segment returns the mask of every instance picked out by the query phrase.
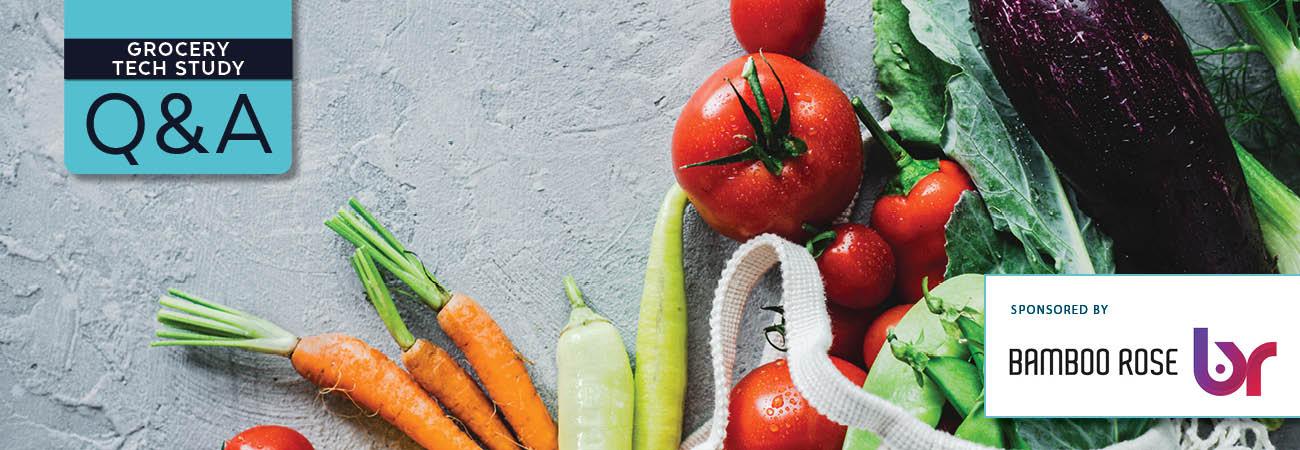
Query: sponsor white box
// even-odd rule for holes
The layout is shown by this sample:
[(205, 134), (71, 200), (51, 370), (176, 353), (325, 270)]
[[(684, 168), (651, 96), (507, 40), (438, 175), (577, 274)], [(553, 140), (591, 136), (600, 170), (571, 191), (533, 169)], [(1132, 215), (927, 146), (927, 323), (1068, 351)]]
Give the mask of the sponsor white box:
[[(1300, 417), (1300, 332), (1300, 276), (1256, 275), (1192, 276), (1101, 275), (1089, 276), (988, 276), (986, 290), (986, 414), (993, 417)], [(1204, 362), (1196, 364), (1196, 329), (1204, 329)], [(1090, 374), (1082, 364), (1095, 361)], [(1099, 362), (1104, 359), (1107, 366), (1103, 375)], [(1203, 374), (1198, 383), (1198, 365)]]

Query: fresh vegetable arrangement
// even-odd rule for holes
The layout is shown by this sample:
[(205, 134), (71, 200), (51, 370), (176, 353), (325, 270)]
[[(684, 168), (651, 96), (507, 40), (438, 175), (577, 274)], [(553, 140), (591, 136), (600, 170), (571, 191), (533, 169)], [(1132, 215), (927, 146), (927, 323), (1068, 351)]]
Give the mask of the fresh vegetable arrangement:
[[(820, 0), (732, 0), (730, 13), (735, 36), (750, 54), (730, 61), (713, 73), (684, 105), (672, 133), (671, 164), (677, 182), (663, 196), (652, 233), (631, 359), (615, 324), (589, 307), (573, 278), (563, 279), (571, 311), (556, 346), (558, 427), (532, 380), (524, 358), (482, 304), (448, 288), (356, 199), (325, 223), (356, 248), (350, 261), (369, 300), (400, 350), (404, 369), (356, 337), (334, 334), (299, 338), (266, 320), (174, 290), (160, 300), (158, 346), (222, 346), (286, 356), (300, 374), (326, 392), (338, 392), (382, 417), (426, 448), (674, 450), (681, 445), (688, 356), (683, 229), (688, 202), (714, 231), (741, 242), (768, 233), (806, 245), (821, 278), (831, 325), (830, 362), (846, 380), (906, 411), (922, 423), (976, 444), (1015, 449), (1099, 448), (1138, 437), (1156, 425), (1150, 419), (996, 420), (984, 415), (983, 275), (996, 273), (1108, 273), (1117, 272), (1300, 273), (1300, 198), (1232, 137), (1176, 24), (1157, 0), (874, 0), (878, 97), (889, 106), (887, 130), (857, 96), (851, 100), (832, 80), (798, 61), (818, 39), (827, 6)], [(787, 359), (777, 358), (747, 373), (729, 390), (725, 448), (874, 450), (884, 443), (873, 431), (842, 426), (816, 411), (795, 385)], [(1253, 35), (1271, 63), (1286, 98), (1297, 108), (1300, 66), (1295, 2), (1232, 1)], [(477, 380), (447, 350), (412, 334), (400, 317), (384, 274), (409, 287), (409, 296), (434, 310), (439, 325), (464, 355)], [(879, 148), (893, 161), (892, 173), (874, 201), (868, 224), (843, 221), (863, 182), (864, 153)], [(284, 449), (312, 448), (294, 432), (268, 428), (228, 442), (286, 442)], [(862, 122), (877, 148), (863, 149)], [(784, 317), (766, 332), (786, 332)]]
[(288, 357), (297, 373), (327, 393), (335, 392), (345, 395), (359, 406), (375, 413), (399, 429), (413, 440), (428, 449), (460, 450), (481, 448), (450, 419), (436, 401), (429, 397), (409, 375), (383, 353), (355, 337), (335, 333), (299, 337), (270, 322), (247, 313), (176, 290), (171, 290), (159, 300), (160, 308), (156, 319), (165, 327), (155, 333), (160, 340), (153, 342), (151, 346), (172, 346), (227, 347)]
[[(1090, 1), (1086, 2), (1030, 0), (1008, 1), (980, 0), (972, 12), (991, 67), (1032, 133), (1075, 189), (1082, 209), (1094, 216), (1114, 241), (1120, 269), (1142, 273), (1276, 273), (1276, 267), (1267, 256), (1245, 180), (1222, 118), (1218, 114), (1178, 26), (1157, 0)], [(1072, 14), (1048, 13), (1068, 6)]]
[[(871, 368), (863, 387), (866, 391), (879, 396), (902, 408), (923, 422), (933, 426), (938, 424), (945, 404), (945, 394), (930, 378), (917, 377), (909, 363), (895, 357), (891, 348), (885, 348), (869, 361)], [(940, 317), (929, 310), (925, 302), (901, 306), (903, 312), (890, 329), (895, 341), (910, 342), (912, 347), (925, 350), (929, 357), (947, 357), (963, 360), (970, 358), (969, 348), (949, 336)], [(979, 314), (983, 305), (983, 278), (975, 275), (966, 275), (949, 279), (934, 289), (933, 296), (942, 298), (952, 308), (967, 308)], [(843, 445), (844, 449), (875, 449), (881, 444), (879, 437), (867, 430), (850, 429)]]
[(503, 450), (519, 448), (511, 432), (496, 414), (496, 409), (471, 377), (449, 353), (439, 346), (424, 339), (415, 339), (402, 320), (372, 256), (374, 249), (358, 249), (354, 253), (352, 263), (374, 308), (401, 350), (401, 360), (413, 379), (427, 392), (470, 430), (487, 449)]
[[(340, 208), (336, 216), (326, 221), (326, 225), (364, 253), (358, 265), (368, 265), (368, 259), (373, 260), (412, 289), (421, 301), (437, 313), (437, 320), (441, 328), (463, 352), (488, 394), (504, 416), (525, 448), (540, 450), (558, 448), (557, 427), (537, 392), (525, 367), (523, 359), (504, 332), (483, 307), (466, 295), (452, 293), (433, 276), (415, 254), (409, 251), (373, 216), (356, 199), (350, 199), (347, 208)], [(497, 433), (489, 428), (485, 433)]]

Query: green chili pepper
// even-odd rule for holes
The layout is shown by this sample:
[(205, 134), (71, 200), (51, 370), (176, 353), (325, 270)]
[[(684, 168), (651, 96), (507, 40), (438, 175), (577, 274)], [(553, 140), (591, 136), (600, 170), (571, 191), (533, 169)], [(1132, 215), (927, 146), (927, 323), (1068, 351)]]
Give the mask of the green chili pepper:
[(682, 227), (687, 198), (681, 188), (674, 184), (666, 194), (655, 223), (647, 266), (638, 322), (636, 341), (635, 408), (633, 436), (633, 448), (639, 450), (661, 450), (678, 448), (681, 438), (687, 362), (686, 308), (682, 246)]
[(562, 331), (557, 345), (559, 432), (559, 446), (561, 450), (626, 450), (632, 448), (633, 390), (632, 372), (624, 343), (617, 329), (605, 318), (594, 312), (587, 306), (573, 277), (565, 277), (564, 286), (572, 309), (568, 323)]

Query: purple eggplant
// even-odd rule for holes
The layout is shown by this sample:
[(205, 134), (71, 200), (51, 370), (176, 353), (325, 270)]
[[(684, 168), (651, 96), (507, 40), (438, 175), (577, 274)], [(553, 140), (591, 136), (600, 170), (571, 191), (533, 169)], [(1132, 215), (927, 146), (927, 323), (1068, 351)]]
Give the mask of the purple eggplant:
[(1175, 21), (1157, 0), (971, 0), (973, 21), (996, 77), (1024, 122), (1077, 195), (1081, 207), (1114, 239), (1118, 270), (1131, 273), (1275, 273), (1275, 263), (1267, 255), (1244, 176), (1227, 131)]

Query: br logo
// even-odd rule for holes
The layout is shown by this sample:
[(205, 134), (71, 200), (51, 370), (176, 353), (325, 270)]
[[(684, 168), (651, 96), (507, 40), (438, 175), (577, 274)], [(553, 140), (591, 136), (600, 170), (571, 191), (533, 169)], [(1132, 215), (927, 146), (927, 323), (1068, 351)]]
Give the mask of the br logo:
[[(1231, 364), (1231, 375), (1221, 381), (1215, 380), (1209, 372), (1208, 353), (1208, 328), (1194, 328), (1194, 364), (1193, 371), (1197, 382), (1203, 390), (1218, 397), (1233, 394), (1245, 383), (1247, 396), (1261, 396), (1261, 366), (1265, 360), (1277, 355), (1276, 342), (1267, 342), (1254, 349), (1247, 359), (1234, 342), (1215, 342), (1216, 346), (1222, 351)], [(1219, 375), (1223, 375), (1226, 369), (1223, 364), (1217, 364), (1214, 370)]]

